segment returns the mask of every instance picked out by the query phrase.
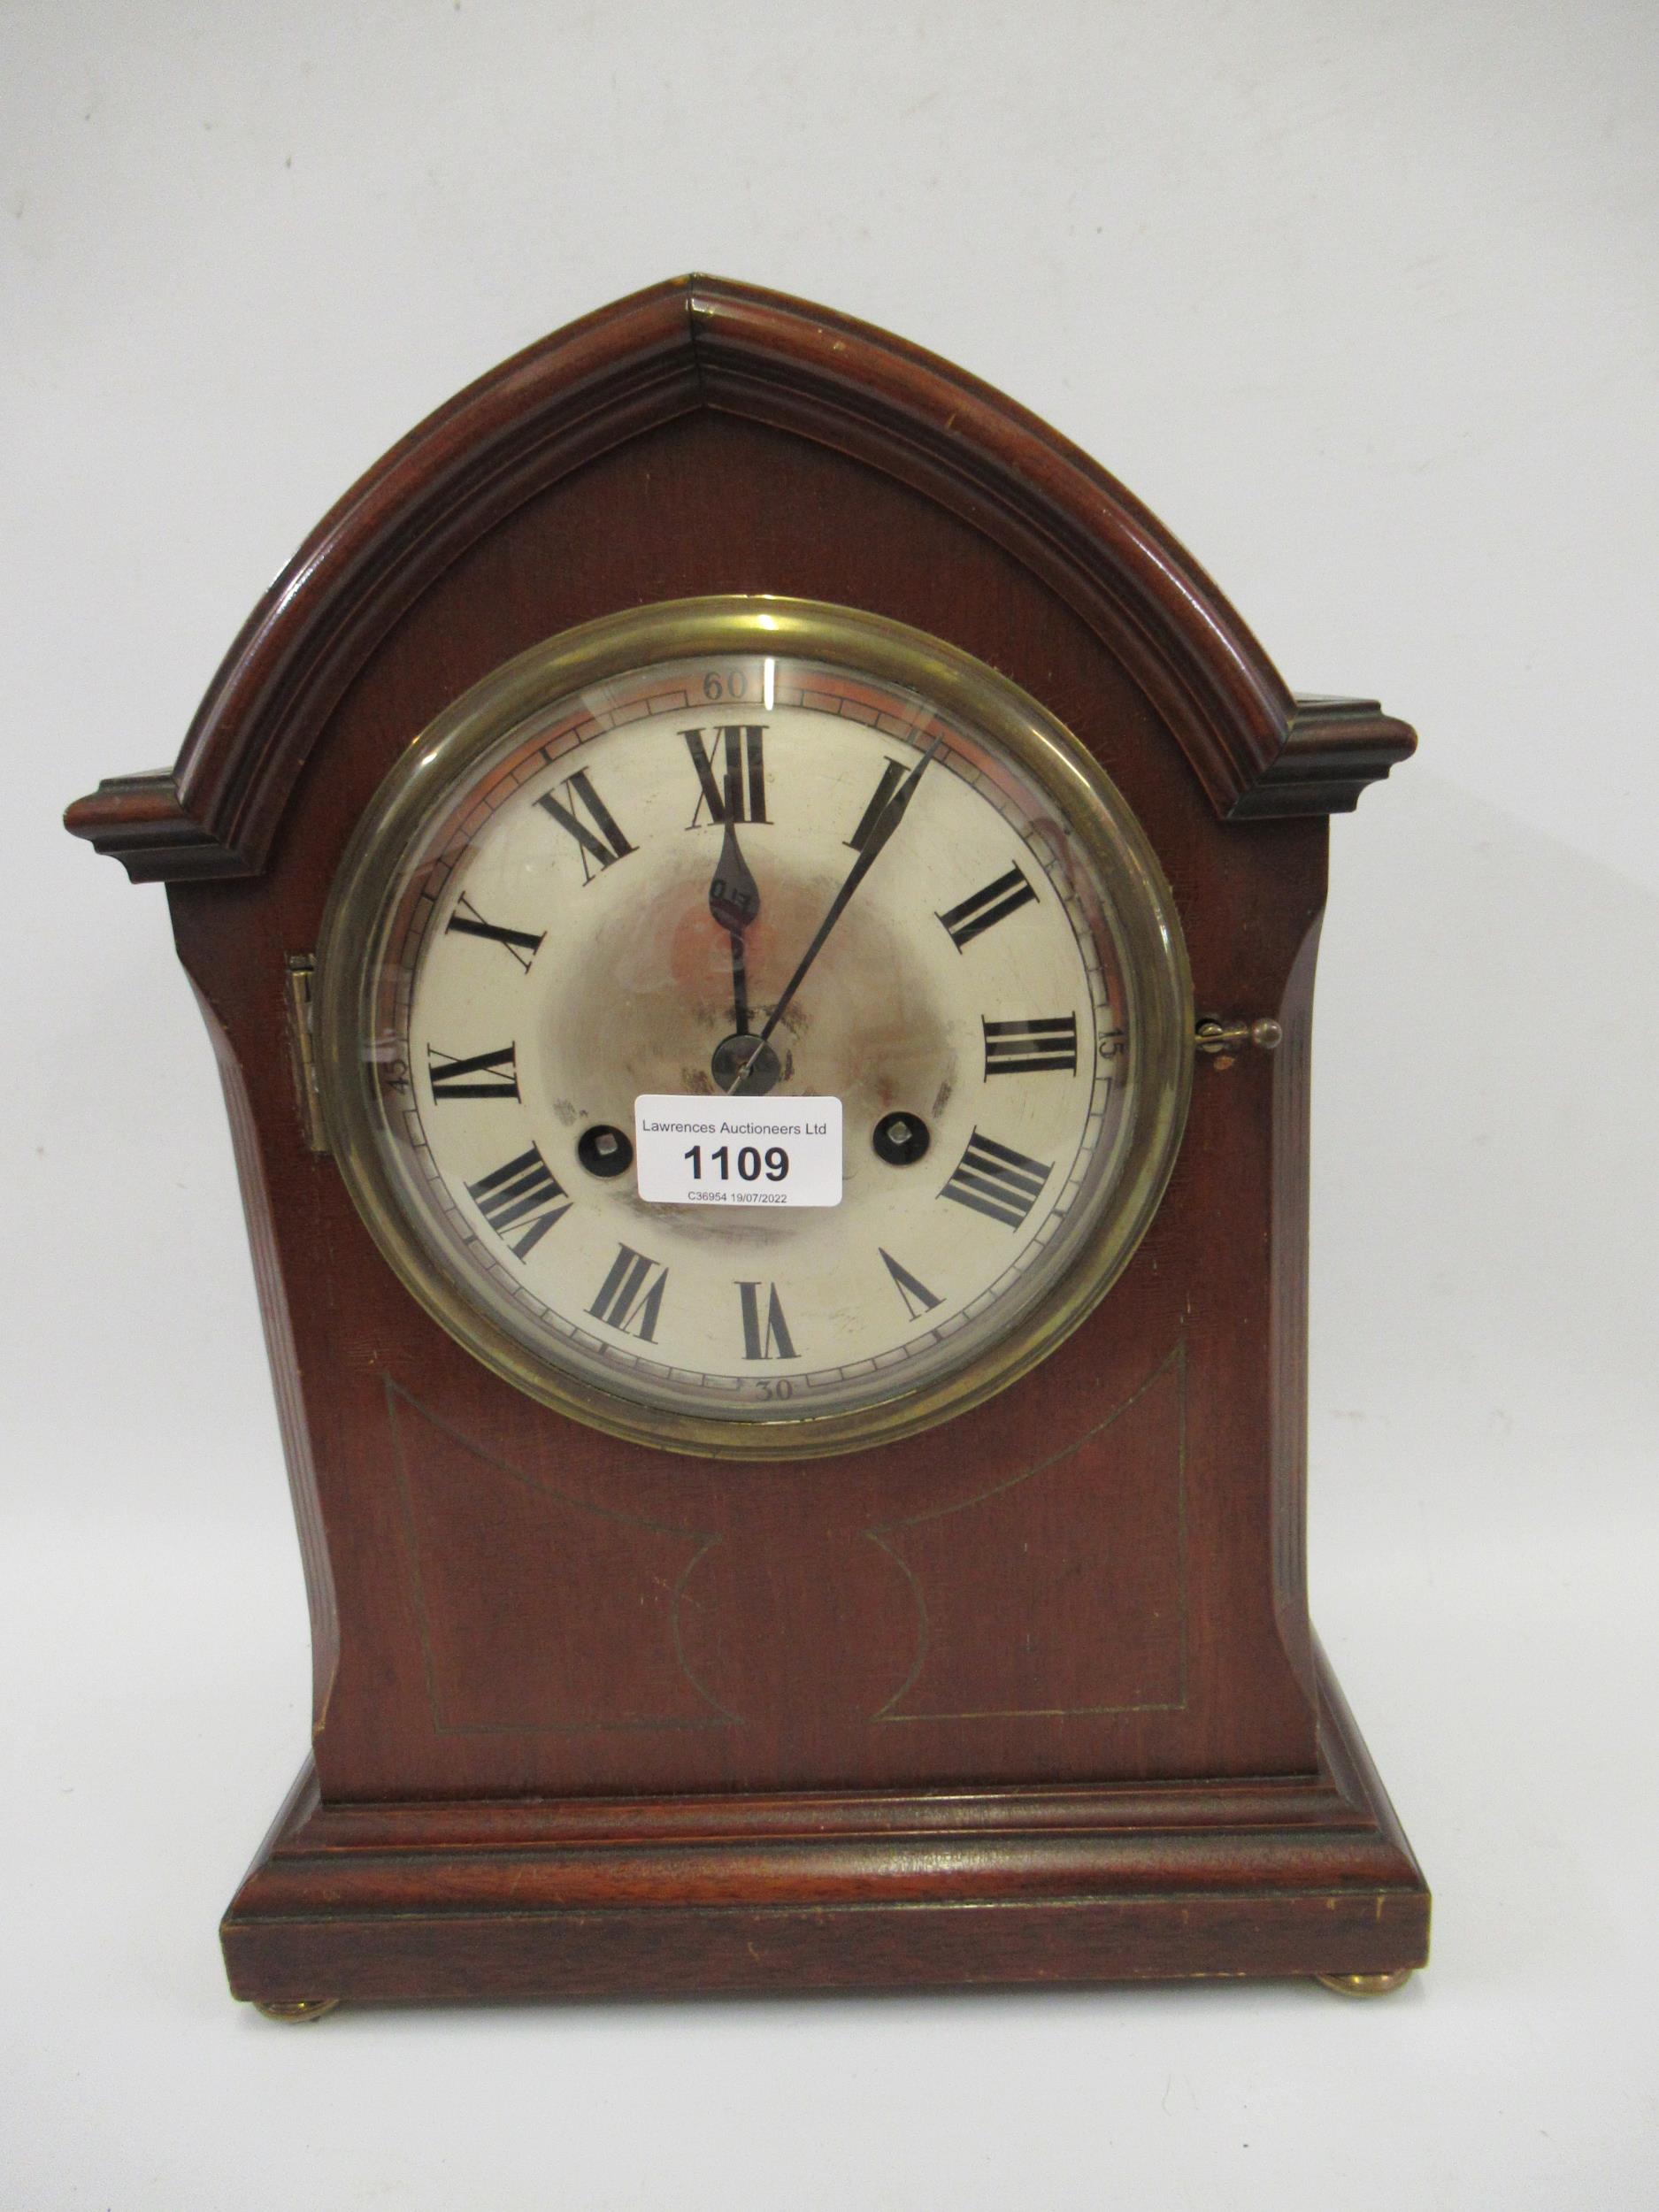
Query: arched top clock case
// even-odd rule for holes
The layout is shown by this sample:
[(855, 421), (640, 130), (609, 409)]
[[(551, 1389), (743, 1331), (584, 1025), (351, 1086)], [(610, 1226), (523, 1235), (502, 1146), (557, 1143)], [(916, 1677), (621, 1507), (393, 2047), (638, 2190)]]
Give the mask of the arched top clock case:
[[(1411, 751), (1412, 733), (1368, 701), (1295, 700), (1211, 581), (1110, 476), (973, 379), (865, 326), (756, 289), (695, 277), (635, 295), (535, 346), (466, 390), (393, 449), (318, 526), (232, 646), (171, 772), (114, 779), (69, 810), (68, 826), (142, 880), (162, 880), (224, 1077), (307, 1574), (315, 1655), (312, 1755), (223, 1924), (233, 1989), (276, 2010), (373, 1999), (1300, 1973), (1384, 1987), (1425, 1957), (1428, 1894), (1309, 1628), (1303, 1568), (1309, 1029), (1329, 816)], [(608, 1092), (795, 1094), (826, 1066), (847, 1105), (843, 1210), (810, 1228), (727, 1208), (694, 1224), (709, 1285), (732, 1278), (732, 1392), (807, 1334), (767, 1253), (880, 1251), (894, 1351), (864, 1344), (863, 1292), (840, 1293), (844, 1360), (902, 1358), (956, 1294), (875, 1225), (911, 1223), (978, 1310), (977, 1237), (1034, 1235), (1064, 1185), (1059, 1144), (1014, 1143), (1115, 1053), (1124, 1127), (1160, 1020), (1164, 1150), (1129, 1228), (1048, 1267), (1048, 1325), (985, 1324), (985, 1368), (899, 1418), (848, 1414), (820, 1451), (792, 1401), (757, 1449), (654, 1383), (637, 1402), (604, 1359), (650, 1369), (663, 1294), (640, 1221), (686, 1238), (687, 1209), (643, 1201), (621, 1105), (586, 1110), (568, 1067), (616, 1058)], [(763, 708), (718, 711), (715, 633), (632, 664), (713, 687), (624, 696), (616, 657), (557, 693), (572, 637), (624, 635), (680, 603), (814, 610), (811, 657)], [(508, 1064), (404, 1012), (408, 1144), (387, 1110), (386, 1171), (363, 1167), (343, 1067), (396, 1057), (345, 984), (358, 951), (440, 1005), (510, 990), (537, 1048)], [(486, 821), (565, 838), (564, 873), (534, 918), (433, 905), (501, 966), (429, 984), (446, 932), (396, 934), (396, 885), (437, 901)], [(589, 1045), (567, 979), (602, 944), (679, 942), (680, 910), (731, 966), (718, 1012), (678, 968), (672, 1011), (698, 1045), (661, 1048), (626, 979)], [(885, 1050), (844, 1019), (840, 1060), (810, 1051), (815, 989), (889, 969), (929, 1009), (927, 1098), (871, 1089)], [(1017, 932), (1072, 902), (1046, 957), (1098, 982), (1055, 1005), (1004, 1004)], [(500, 711), (426, 810), (408, 762), (483, 700)], [(559, 1241), (572, 1223), (621, 1257), (558, 1313)], [(833, 953), (786, 988), (782, 951), (841, 882)], [(1156, 928), (1119, 878), (1084, 864), (1094, 820), (1123, 825)], [(1118, 1123), (1079, 1106), (1064, 1141), (1118, 1187)], [(502, 759), (522, 781), (520, 816), (472, 805), (463, 772)], [(488, 1249), (476, 1285), (440, 1292), (444, 1238)], [(872, 676), (846, 637), (919, 640)], [(1073, 771), (1022, 754), (1015, 701)], [(434, 1161), (430, 1231), (400, 1158)], [(537, 1337), (511, 1301), (523, 1278), (550, 1317)], [(841, 1381), (838, 1405), (890, 1404), (885, 1386)], [(985, 835), (984, 886), (949, 872)], [(672, 825), (665, 777), (694, 778)]]

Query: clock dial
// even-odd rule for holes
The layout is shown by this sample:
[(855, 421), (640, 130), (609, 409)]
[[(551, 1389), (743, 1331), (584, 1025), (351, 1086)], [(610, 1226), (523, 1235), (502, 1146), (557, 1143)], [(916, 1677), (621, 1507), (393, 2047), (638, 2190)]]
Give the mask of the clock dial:
[[(722, 602), (646, 611), (556, 641), (469, 694), (394, 772), (346, 863), (320, 953), (324, 1066), (336, 1145), (364, 1213), (414, 1290), (463, 1340), (534, 1393), (608, 1425), (683, 1448), (793, 1455), (850, 1445), (937, 1418), (1001, 1386), (1076, 1323), (1122, 1265), (1161, 1192), (1179, 1136), (1192, 1023), (1184, 960), (1168, 896), (1126, 808), (1078, 745), (1012, 687), (935, 641), (870, 618), (783, 602)], [(632, 1171), (635, 1100), (835, 1097), (844, 1124), (841, 1202), (741, 1208), (647, 1202)]]

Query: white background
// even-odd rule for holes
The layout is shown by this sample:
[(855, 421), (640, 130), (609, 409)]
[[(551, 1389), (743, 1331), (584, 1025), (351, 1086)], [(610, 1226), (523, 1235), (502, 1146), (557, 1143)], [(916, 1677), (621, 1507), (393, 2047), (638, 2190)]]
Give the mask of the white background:
[[(952, 2207), (1639, 2207), (1656, 2200), (1654, 1663), (1656, 846), (1653, 680), (1659, 17), (1649, 0), (1094, 0), (1094, 5), (710, 4), (12, 0), (0, 17), (5, 914), (5, 1696), (0, 2206), (114, 2208)], [(223, 1114), (206, 1041), (172, 954), (164, 900), (60, 834), (58, 809), (101, 775), (164, 763), (244, 612), (314, 519), (379, 452), (451, 392), (534, 337), (639, 285), (695, 267), (795, 290), (916, 339), (1031, 404), (1115, 471), (1195, 550), (1300, 688), (1370, 692), (1421, 727), (1422, 754), (1335, 826), (1317, 1057), (1312, 1436), (1315, 1614), (1438, 1894), (1435, 1965), (1395, 1999), (1358, 2006), (1296, 1985), (1002, 1997), (353, 2014), (282, 2030), (227, 1999), (214, 1922), (304, 1747), (304, 1608)]]

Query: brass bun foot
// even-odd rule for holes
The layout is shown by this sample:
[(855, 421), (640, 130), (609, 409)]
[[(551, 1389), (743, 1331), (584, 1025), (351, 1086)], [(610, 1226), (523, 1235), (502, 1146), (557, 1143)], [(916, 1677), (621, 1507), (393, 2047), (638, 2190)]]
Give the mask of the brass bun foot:
[(1339, 1993), (1358, 1997), (1385, 1995), (1399, 1989), (1409, 1979), (1414, 1970), (1407, 1968), (1390, 1972), (1341, 1974), (1321, 1974), (1316, 1978), (1322, 1985)]
[(340, 2001), (336, 1999), (321, 1999), (283, 2001), (256, 2001), (256, 2010), (273, 2020), (293, 2024), (319, 2020), (335, 2010)]

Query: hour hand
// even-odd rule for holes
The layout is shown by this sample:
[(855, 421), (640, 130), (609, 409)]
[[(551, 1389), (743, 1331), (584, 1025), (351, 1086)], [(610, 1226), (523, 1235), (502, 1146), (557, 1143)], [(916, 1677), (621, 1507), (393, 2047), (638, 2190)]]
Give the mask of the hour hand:
[(709, 890), (709, 905), (713, 920), (730, 936), (734, 1034), (749, 1034), (749, 1010), (746, 963), (745, 933), (760, 913), (760, 897), (757, 886), (741, 852), (733, 819), (727, 818), (719, 858)]

